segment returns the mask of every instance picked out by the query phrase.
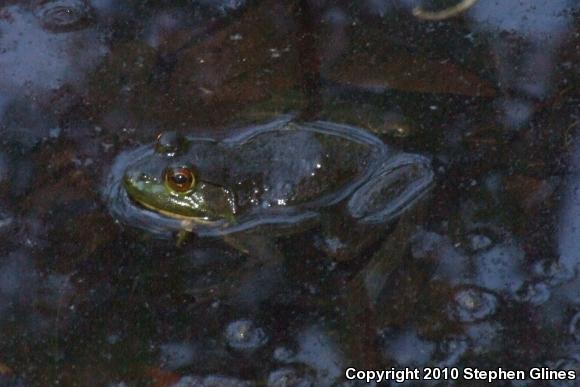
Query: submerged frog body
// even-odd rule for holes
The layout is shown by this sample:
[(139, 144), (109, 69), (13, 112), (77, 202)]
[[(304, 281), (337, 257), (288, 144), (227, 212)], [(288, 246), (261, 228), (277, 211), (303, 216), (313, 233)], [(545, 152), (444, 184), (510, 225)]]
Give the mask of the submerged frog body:
[(411, 206), (427, 192), (433, 183), (433, 173), (428, 158), (419, 155), (397, 152), (386, 145), (379, 139), (360, 128), (327, 122), (298, 123), (285, 116), (264, 125), (249, 127), (228, 138), (220, 140), (197, 137), (184, 138), (174, 133), (161, 133), (156, 143), (122, 153), (116, 158), (104, 192), (115, 215), (130, 224), (161, 234), (187, 230), (202, 236), (217, 236), (253, 230), (266, 225), (269, 230), (290, 233), (321, 221), (324, 216), (344, 216), (347, 222), (365, 225), (387, 224)]

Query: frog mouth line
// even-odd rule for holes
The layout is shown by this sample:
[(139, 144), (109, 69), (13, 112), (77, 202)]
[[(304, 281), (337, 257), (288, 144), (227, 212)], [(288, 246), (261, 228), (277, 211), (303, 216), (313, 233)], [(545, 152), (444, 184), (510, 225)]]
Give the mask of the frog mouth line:
[(167, 211), (156, 208), (127, 194), (127, 196), (131, 202), (137, 207), (149, 212), (155, 213), (174, 219), (184, 221), (191, 223), (209, 226), (221, 224), (221, 220), (214, 221), (197, 217), (190, 217), (183, 215), (177, 214)]

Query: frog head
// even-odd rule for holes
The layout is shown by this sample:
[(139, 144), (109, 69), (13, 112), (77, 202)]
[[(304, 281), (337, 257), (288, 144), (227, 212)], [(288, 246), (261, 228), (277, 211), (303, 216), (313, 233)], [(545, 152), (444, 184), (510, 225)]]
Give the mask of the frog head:
[(123, 179), (123, 185), (126, 192), (131, 199), (146, 209), (171, 218), (180, 219), (200, 224), (208, 224), (220, 221), (233, 222), (236, 210), (234, 195), (226, 188), (203, 180), (195, 166), (187, 161), (188, 140), (174, 132), (160, 134), (152, 152), (131, 164), (125, 171)]

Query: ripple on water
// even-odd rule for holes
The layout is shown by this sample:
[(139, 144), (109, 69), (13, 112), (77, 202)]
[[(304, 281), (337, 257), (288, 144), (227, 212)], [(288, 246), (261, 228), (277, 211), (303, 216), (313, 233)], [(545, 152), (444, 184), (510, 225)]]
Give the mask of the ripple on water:
[(453, 295), (453, 303), (450, 307), (450, 312), (458, 321), (468, 323), (480, 321), (487, 319), (494, 315), (496, 313), (498, 305), (498, 298), (492, 293), (483, 289), (475, 287), (462, 287)]
[(245, 351), (252, 351), (262, 346), (268, 341), (268, 337), (265, 332), (261, 327), (256, 326), (252, 320), (242, 319), (231, 323), (226, 327), (225, 336), (227, 343), (233, 349)]
[(527, 303), (534, 306), (538, 306), (544, 303), (550, 299), (551, 293), (550, 287), (547, 283), (539, 281), (540, 282), (530, 282), (526, 283), (516, 292), (515, 297), (516, 300), (523, 303)]
[(44, 28), (53, 32), (66, 32), (83, 29), (90, 25), (93, 19), (93, 12), (92, 8), (88, 2), (84, 0), (41, 0), (36, 2), (34, 9), (34, 13)]
[(551, 261), (543, 260), (535, 263), (532, 267), (532, 273), (536, 276), (542, 278), (548, 285), (553, 286), (557, 286), (565, 283), (570, 281), (574, 278), (575, 274), (573, 270), (570, 270), (566, 265), (559, 261)]

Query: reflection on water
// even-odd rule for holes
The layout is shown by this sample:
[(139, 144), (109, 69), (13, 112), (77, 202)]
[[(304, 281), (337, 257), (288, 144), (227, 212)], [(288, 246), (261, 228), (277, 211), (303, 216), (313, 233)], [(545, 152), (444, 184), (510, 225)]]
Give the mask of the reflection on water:
[(493, 53), (498, 59), (497, 76), (506, 97), (500, 104), (503, 111), (503, 122), (510, 127), (519, 127), (528, 123), (534, 112), (534, 101), (548, 99), (554, 90), (553, 79), (557, 64), (560, 46), (570, 35), (573, 1), (558, 0), (549, 2), (519, 1), (510, 1), (493, 4), (486, 2), (479, 2), (470, 13), (476, 31), (484, 31), (492, 40)]
[[(344, 378), (345, 367), (376, 368), (429, 366), (528, 369), (534, 366), (580, 371), (580, 176), (578, 68), (578, 3), (572, 0), (437, 1), (417, 0), (312, 1), (308, 0), (139, 1), (83, 0), (0, 1), (0, 385), (306, 386), (349, 385)], [(364, 128), (393, 148), (431, 161), (436, 183), (429, 196), (402, 212), (398, 220), (374, 229), (357, 230), (353, 221), (338, 217), (339, 209), (323, 212), (320, 223), (282, 233), (266, 226), (238, 238), (194, 237), (176, 242), (157, 239), (151, 227), (137, 228), (113, 216), (101, 194), (118, 156), (153, 141), (158, 132), (172, 130), (189, 135), (222, 139), (285, 114), (293, 114), (298, 121), (324, 120)], [(272, 155), (296, 165), (308, 158), (308, 146), (289, 147)], [(356, 159), (348, 149), (334, 153), (334, 165)], [(398, 190), (367, 189), (373, 203)], [(247, 167), (232, 160), (221, 169), (224, 175)], [(575, 385), (578, 381), (552, 381), (546, 385)], [(285, 163), (254, 162), (257, 169)], [(257, 190), (268, 188), (256, 177), (252, 182)], [(321, 179), (304, 189), (312, 195)]]

